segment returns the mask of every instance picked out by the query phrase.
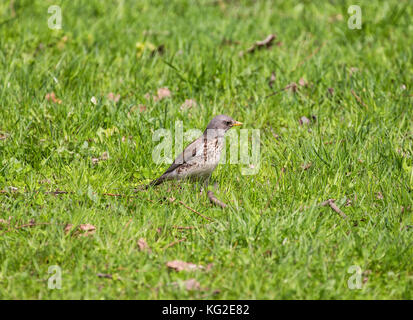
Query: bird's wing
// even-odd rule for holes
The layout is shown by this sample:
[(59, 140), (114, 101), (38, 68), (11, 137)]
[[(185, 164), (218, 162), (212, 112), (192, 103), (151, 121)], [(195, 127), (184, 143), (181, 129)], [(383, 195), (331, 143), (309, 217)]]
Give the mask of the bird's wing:
[(186, 163), (190, 162), (196, 157), (199, 150), (203, 148), (203, 136), (201, 136), (186, 147), (182, 153), (178, 156), (177, 157), (170, 167), (167, 169), (163, 175), (165, 175), (173, 171), (177, 168)]

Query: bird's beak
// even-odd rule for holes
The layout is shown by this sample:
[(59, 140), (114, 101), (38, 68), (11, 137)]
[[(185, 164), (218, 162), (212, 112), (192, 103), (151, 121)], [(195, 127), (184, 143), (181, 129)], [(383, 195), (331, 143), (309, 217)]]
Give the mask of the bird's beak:
[(241, 126), (243, 123), (236, 121), (235, 120), (232, 124), (232, 126)]

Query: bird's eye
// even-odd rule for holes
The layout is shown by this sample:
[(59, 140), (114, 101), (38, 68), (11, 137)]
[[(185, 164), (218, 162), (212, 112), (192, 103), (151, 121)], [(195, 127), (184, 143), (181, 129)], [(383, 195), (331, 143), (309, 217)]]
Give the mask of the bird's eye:
[(226, 125), (230, 126), (229, 125), (232, 123), (230, 121), (226, 121)]

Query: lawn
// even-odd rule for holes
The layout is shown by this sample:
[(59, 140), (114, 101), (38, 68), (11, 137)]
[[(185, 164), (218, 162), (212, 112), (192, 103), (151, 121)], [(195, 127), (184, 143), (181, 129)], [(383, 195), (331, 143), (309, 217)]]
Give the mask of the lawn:
[[(350, 1), (232, 1), (216, 0), (194, 1), (97, 1), (42, 1), (1, 1), (0, 13), (0, 299), (413, 299), (413, 105), (412, 100), (413, 66), (413, 9), (410, 1), (357, 1), (362, 10), (362, 29), (348, 28)], [(175, 133), (176, 121), (182, 121), (184, 131), (203, 128), (217, 114), (226, 114), (243, 123), (243, 129), (260, 131), (260, 161), (255, 174), (243, 175), (246, 164), (221, 163), (213, 174), (208, 189), (229, 206), (223, 209), (215, 205), (190, 182), (168, 183), (144, 191), (139, 188), (161, 174), (168, 166), (153, 161), (154, 135), (161, 128)], [(61, 29), (49, 28), (52, 4), (61, 7)], [(172, 261), (192, 263), (193, 270), (174, 270)], [(251, 46), (273, 34), (272, 46)]]

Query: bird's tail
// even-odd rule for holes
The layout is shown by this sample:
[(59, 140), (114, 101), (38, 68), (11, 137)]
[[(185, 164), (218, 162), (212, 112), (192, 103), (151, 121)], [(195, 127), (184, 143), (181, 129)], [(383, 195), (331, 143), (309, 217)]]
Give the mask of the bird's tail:
[(144, 189), (148, 189), (148, 188), (156, 186), (162, 183), (166, 180), (164, 176), (162, 176), (152, 181), (144, 187), (146, 188)]

